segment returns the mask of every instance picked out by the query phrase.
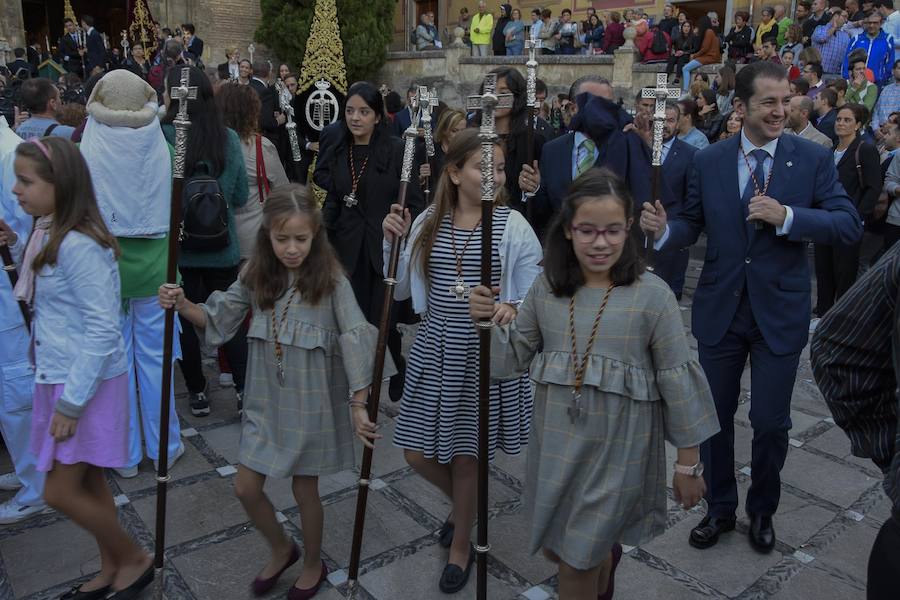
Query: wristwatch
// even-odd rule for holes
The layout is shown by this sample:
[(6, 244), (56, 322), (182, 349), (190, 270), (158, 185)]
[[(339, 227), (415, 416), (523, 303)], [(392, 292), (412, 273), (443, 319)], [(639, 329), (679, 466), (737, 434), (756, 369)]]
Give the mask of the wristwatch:
[(675, 473), (690, 476), (696, 478), (700, 478), (704, 471), (704, 466), (701, 460), (698, 463), (692, 466), (687, 466), (681, 465), (676, 462), (674, 464)]

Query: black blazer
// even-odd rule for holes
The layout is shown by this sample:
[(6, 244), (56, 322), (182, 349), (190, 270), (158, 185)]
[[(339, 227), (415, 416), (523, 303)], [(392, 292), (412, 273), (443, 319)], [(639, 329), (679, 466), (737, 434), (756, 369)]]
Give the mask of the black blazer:
[(58, 51), (63, 66), (70, 72), (80, 73), (82, 69), (82, 59), (78, 51), (77, 43), (70, 34), (65, 34), (59, 38), (58, 45)]
[[(868, 221), (875, 206), (882, 189), (880, 157), (876, 147), (858, 137), (850, 144), (837, 165), (838, 177), (846, 192), (862, 217), (864, 221)], [(857, 148), (859, 151), (859, 169), (856, 160)]]
[(661, 182), (660, 199), (669, 218), (674, 218), (681, 212), (686, 198), (690, 171), (697, 148), (681, 140), (676, 136), (661, 168)]
[(251, 79), (250, 86), (259, 94), (261, 102), (260, 125), (263, 134), (270, 139), (278, 139), (278, 124), (274, 116), (275, 111), (279, 109), (277, 94), (275, 90), (272, 86), (268, 86), (256, 79)]
[(87, 35), (86, 44), (86, 51), (84, 58), (86, 66), (85, 71), (86, 78), (90, 76), (90, 72), (96, 67), (99, 66), (106, 69), (106, 49), (101, 35), (95, 28)]
[(189, 52), (194, 56), (196, 61), (202, 61), (202, 56), (204, 49), (204, 43), (199, 37), (193, 36), (189, 44), (186, 49)]
[(835, 124), (837, 111), (834, 108), (815, 123), (815, 128), (817, 129), (822, 133), (830, 138), (835, 146), (837, 145), (838, 141), (835, 131)]
[[(378, 274), (383, 272), (382, 242), (383, 238), (382, 223), (390, 208), (398, 200), (404, 143), (382, 127), (369, 150), (370, 160), (363, 176), (362, 195), (355, 206), (347, 207), (343, 198), (353, 190), (349, 162), (348, 144), (342, 131), (340, 140), (325, 153), (321, 153), (317, 162), (314, 178), (317, 184), (328, 183), (326, 199), (322, 210), (324, 223), (330, 240), (347, 272), (352, 275), (358, 268), (367, 268), (360, 260), (361, 252)], [(423, 208), (423, 198), (416, 174), (418, 167), (414, 164), (412, 177), (407, 189), (406, 203), (414, 220)], [(319, 175), (326, 170), (331, 177), (324, 181)]]

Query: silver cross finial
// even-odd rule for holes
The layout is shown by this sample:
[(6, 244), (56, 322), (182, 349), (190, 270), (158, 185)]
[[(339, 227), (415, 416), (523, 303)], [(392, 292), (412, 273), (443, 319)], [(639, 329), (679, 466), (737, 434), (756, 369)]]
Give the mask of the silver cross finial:
[(666, 116), (665, 111), (667, 100), (676, 100), (680, 95), (679, 89), (675, 87), (668, 87), (667, 82), (667, 75), (664, 73), (657, 73), (657, 83), (655, 88), (642, 88), (641, 93), (641, 98), (652, 98), (656, 99), (653, 117), (654, 124), (653, 133), (652, 156), (652, 166), (661, 166), (662, 162), (663, 130)]
[(191, 124), (189, 120), (188, 109), (189, 101), (197, 99), (198, 88), (190, 85), (190, 67), (184, 67), (181, 71), (180, 86), (171, 88), (169, 95), (171, 100), (178, 102), (178, 112), (173, 122), (176, 132), (175, 155), (173, 169), (174, 178), (184, 178), (187, 134)]

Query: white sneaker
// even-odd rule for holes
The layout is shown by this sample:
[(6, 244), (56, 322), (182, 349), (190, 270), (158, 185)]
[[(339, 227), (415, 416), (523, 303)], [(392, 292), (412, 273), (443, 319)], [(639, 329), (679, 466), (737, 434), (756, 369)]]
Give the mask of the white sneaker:
[(811, 334), (815, 332), (820, 320), (819, 318), (814, 318), (810, 320), (809, 329), (809, 333)]
[[(182, 443), (177, 451), (174, 456), (170, 457), (167, 467), (167, 470), (171, 470), (171, 469), (179, 459), (183, 456), (185, 452), (185, 448)], [(157, 472), (159, 471), (159, 464), (158, 460), (153, 460), (154, 466)]]
[(0, 505), (0, 524), (6, 525), (18, 523), (29, 518), (37, 516), (46, 512), (51, 512), (51, 509), (45, 504), (25, 506), (19, 504), (12, 499)]
[(233, 375), (230, 373), (220, 373), (219, 378), (219, 385), (222, 387), (234, 387)]
[(131, 467), (117, 468), (113, 468), (114, 472), (120, 477), (125, 479), (129, 479), (137, 477), (138, 473), (138, 466), (136, 465)]
[(23, 487), (21, 482), (14, 471), (0, 475), (0, 490), (7, 491), (15, 491)]

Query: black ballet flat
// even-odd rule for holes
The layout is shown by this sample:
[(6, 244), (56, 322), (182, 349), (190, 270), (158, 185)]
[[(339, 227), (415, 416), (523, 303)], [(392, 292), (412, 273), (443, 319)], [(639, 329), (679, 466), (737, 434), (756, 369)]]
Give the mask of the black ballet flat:
[(455, 524), (447, 519), (442, 525), (438, 532), (439, 545), (444, 548), (448, 548), (451, 546), (455, 531)]
[(475, 551), (473, 546), (470, 546), (470, 552), (466, 567), (464, 569), (457, 565), (448, 563), (444, 569), (439, 582), (439, 588), (441, 592), (448, 594), (453, 594), (462, 590), (467, 584), (475, 558)]
[(152, 563), (137, 580), (127, 587), (107, 597), (107, 600), (133, 600), (139, 597), (142, 591), (154, 580), (155, 572)]
[(90, 591), (81, 591), (82, 583), (73, 587), (67, 592), (63, 594), (59, 597), (59, 600), (100, 600), (106, 598), (110, 591), (110, 586), (106, 586)]

